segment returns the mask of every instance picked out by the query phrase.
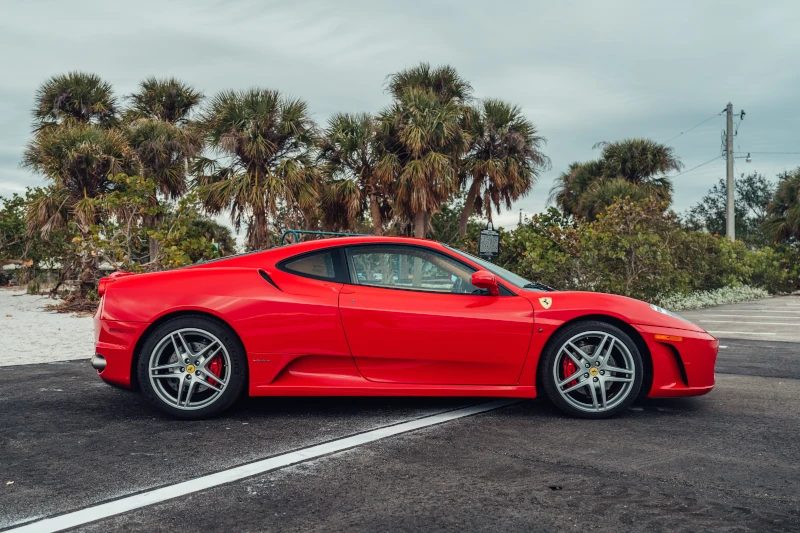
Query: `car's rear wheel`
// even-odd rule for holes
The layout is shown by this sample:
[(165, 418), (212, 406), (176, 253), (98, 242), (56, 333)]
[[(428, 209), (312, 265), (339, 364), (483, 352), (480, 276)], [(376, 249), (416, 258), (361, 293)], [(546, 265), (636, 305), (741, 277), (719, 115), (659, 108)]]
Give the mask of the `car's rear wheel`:
[(612, 416), (627, 408), (636, 398), (641, 387), (643, 376), (643, 365), (641, 355), (636, 345), (626, 333), (616, 326), (600, 321), (579, 322), (559, 332), (550, 344), (541, 368), (543, 385), (550, 400), (563, 411), (571, 415), (584, 418), (603, 418)]
[(150, 334), (142, 347), (138, 362), (138, 376), (142, 391), (146, 398), (157, 407), (170, 415), (187, 419), (198, 419), (216, 415), (228, 408), (240, 395), (245, 384), (247, 372), (246, 358), (240, 343), (230, 329), (214, 320), (194, 315), (170, 320), (157, 328)]

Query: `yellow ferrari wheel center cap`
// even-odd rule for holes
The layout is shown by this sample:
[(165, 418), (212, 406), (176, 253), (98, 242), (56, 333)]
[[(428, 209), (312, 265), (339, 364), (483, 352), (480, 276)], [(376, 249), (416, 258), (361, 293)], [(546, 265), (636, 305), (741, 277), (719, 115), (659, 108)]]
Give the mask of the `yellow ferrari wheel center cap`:
[[(195, 366), (191, 365), (188, 365), (186, 368), (186, 372), (192, 374), (190, 373), (194, 373), (195, 369)], [(593, 368), (592, 370), (594, 370)]]
[(593, 368), (590, 369), (590, 374), (593, 376), (597, 376), (599, 373), (598, 369), (593, 367)]

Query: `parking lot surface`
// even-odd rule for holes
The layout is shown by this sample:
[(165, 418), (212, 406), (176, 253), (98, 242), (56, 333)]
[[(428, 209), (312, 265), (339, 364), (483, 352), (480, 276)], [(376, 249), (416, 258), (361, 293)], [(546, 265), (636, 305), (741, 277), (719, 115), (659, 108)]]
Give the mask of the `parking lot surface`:
[(719, 338), (749, 339), (754, 340), (800, 342), (800, 296), (785, 296), (735, 304), (724, 305), (706, 309), (679, 312), (679, 314), (700, 325)]
[[(696, 398), (644, 401), (612, 420), (592, 421), (565, 418), (543, 401), (528, 401), (369, 442), (349, 449), (79, 525), (79, 531), (332, 531), (341, 530), (402, 531), (430, 530), (537, 531), (591, 530), (688, 531), (783, 531), (800, 529), (800, 369), (800, 344), (776, 339), (720, 338), (722, 346), (717, 366), (717, 387), (709, 395)], [(84, 360), (61, 363), (5, 367), (0, 375), (0, 528), (10, 528), (179, 483), (269, 457), (403, 422), (486, 402), (478, 399), (299, 398), (242, 400), (229, 415), (210, 421), (178, 422), (156, 413), (139, 395), (101, 384)], [(766, 308), (777, 299), (758, 302)]]

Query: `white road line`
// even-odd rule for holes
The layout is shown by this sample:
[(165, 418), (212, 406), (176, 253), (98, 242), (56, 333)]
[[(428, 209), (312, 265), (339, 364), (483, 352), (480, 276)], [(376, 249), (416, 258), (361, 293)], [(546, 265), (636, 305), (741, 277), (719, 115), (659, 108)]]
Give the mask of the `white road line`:
[(708, 317), (719, 317), (742, 318), (768, 318), (787, 319), (791, 319), (796, 318), (800, 319), (800, 317), (788, 317), (784, 316), (764, 315), (740, 315), (718, 314), (707, 314), (702, 316), (699, 318)]
[(727, 334), (744, 335), (776, 335), (776, 333), (766, 332), (750, 332), (728, 331), (720, 331), (708, 330), (708, 333), (711, 333), (713, 335), (723, 335)]
[[(800, 315), (800, 311), (786, 311), (774, 309), (756, 308), (752, 309), (726, 309), (722, 312), (729, 313), (760, 312), (777, 313), (795, 315)], [(688, 312), (684, 312), (684, 315), (697, 314), (701, 314), (706, 311), (714, 311), (710, 309), (704, 310), (693, 310)], [(782, 318), (796, 318), (791, 316), (781, 317)]]
[(800, 326), (800, 323), (790, 323), (760, 322), (744, 321), (722, 320), (712, 320), (698, 319), (699, 322), (708, 323), (736, 323), (740, 324), (763, 325), (772, 325), (795, 326)]
[(39, 533), (60, 531), (193, 493), (320, 457), (400, 434), (501, 408), (518, 402), (521, 400), (507, 399), (484, 403), (380, 428), (329, 442), (297, 450), (273, 457), (179, 483), (144, 492), (62, 515), (27, 524), (7, 531), (12, 532), (34, 532)]

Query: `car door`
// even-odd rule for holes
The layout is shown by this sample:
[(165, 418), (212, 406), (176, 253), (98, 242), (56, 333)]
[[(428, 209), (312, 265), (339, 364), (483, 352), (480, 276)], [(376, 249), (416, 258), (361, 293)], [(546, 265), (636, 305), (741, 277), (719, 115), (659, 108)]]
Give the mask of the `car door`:
[(383, 382), (414, 384), (510, 385), (517, 383), (529, 347), (533, 326), (533, 308), (527, 299), (507, 293), (497, 296), (489, 295), (471, 285), (470, 279), (474, 269), (450, 256), (427, 247), (382, 244), (347, 247), (346, 253), (351, 283), (344, 285), (340, 293), (339, 306), (346, 337), (358, 369), (366, 379)]

